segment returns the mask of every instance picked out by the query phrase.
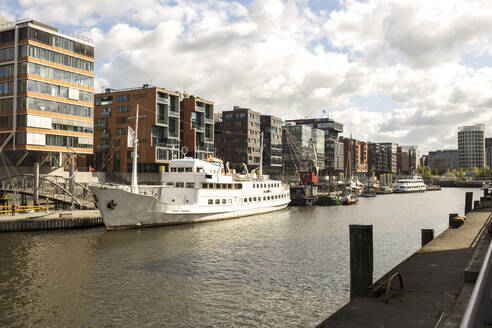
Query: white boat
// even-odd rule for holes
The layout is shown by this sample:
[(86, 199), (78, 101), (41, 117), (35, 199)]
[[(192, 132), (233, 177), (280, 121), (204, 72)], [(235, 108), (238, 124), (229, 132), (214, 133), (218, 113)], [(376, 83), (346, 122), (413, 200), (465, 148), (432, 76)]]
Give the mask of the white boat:
[(394, 186), (393, 191), (395, 193), (401, 193), (418, 192), (422, 192), (426, 191), (427, 188), (425, 184), (422, 179), (418, 177), (415, 177), (411, 179), (398, 179)]
[(280, 181), (265, 179), (255, 174), (248, 174), (244, 175), (225, 173), (223, 167), (211, 162), (195, 159), (177, 159), (170, 162), (170, 171), (162, 174), (162, 184), (158, 186), (138, 186), (138, 192), (132, 192), (129, 186), (105, 185), (94, 185), (90, 187), (102, 216), (105, 225), (108, 230), (163, 225), (191, 223), (235, 218), (280, 210), (288, 206), (290, 199), (289, 187)]
[[(229, 171), (228, 166), (224, 168), (222, 161), (212, 158), (205, 160), (187, 158), (170, 160), (169, 172), (162, 172), (161, 185), (137, 186), (136, 155), (133, 159), (132, 186), (122, 185), (93, 185), (89, 187), (93, 195), (105, 225), (108, 230), (164, 225), (191, 223), (235, 218), (271, 212), (283, 209), (288, 206), (290, 199), (290, 190), (288, 186), (280, 181), (272, 180), (262, 177), (260, 165), (260, 175), (253, 173), (237, 174)], [(137, 141), (133, 140), (134, 149), (137, 150)]]

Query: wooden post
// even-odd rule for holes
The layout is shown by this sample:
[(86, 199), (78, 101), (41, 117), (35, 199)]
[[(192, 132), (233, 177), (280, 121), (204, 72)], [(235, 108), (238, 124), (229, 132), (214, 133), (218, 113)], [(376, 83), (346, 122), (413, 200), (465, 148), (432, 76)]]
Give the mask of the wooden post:
[(432, 240), (434, 239), (434, 229), (421, 229), (421, 243), (422, 247), (424, 246)]
[(466, 192), (465, 195), (465, 214), (472, 210), (473, 198), (473, 192)]
[(372, 284), (373, 274), (373, 225), (349, 225), (350, 239), (350, 298), (352, 299), (359, 296), (365, 296), (367, 288)]

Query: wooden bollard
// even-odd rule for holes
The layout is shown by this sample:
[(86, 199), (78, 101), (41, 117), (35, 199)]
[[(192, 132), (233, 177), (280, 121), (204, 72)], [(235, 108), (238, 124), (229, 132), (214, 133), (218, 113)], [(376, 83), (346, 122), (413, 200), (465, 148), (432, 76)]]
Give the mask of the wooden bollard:
[(465, 214), (472, 210), (473, 196), (473, 192), (466, 192), (465, 195)]
[(365, 296), (367, 288), (372, 284), (373, 274), (373, 225), (349, 225), (350, 237), (350, 298), (352, 299), (359, 296)]
[(421, 243), (422, 247), (424, 246), (432, 240), (434, 239), (434, 229), (421, 229)]

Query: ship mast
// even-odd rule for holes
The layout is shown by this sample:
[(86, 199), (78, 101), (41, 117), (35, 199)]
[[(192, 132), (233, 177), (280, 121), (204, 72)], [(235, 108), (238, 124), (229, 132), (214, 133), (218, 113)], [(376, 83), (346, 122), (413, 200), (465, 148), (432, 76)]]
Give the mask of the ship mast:
[(260, 160), (259, 175), (261, 176), (263, 175), (262, 172), (263, 157), (264, 143), (264, 132), (261, 132), (260, 139)]
[(134, 150), (133, 155), (132, 174), (131, 181), (131, 192), (136, 193), (138, 193), (137, 170), (137, 159), (138, 153), (137, 149), (138, 145), (138, 130), (139, 108), (139, 104), (137, 104), (136, 111), (136, 112), (135, 135), (133, 139), (133, 146)]

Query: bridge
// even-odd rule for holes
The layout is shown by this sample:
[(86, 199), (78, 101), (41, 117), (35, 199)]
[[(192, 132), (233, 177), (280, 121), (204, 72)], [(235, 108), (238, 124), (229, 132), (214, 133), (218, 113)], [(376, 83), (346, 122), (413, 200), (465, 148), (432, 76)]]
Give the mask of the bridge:
[(0, 200), (5, 201), (7, 195), (11, 194), (20, 196), (22, 200), (21, 203), (26, 205), (28, 197), (32, 198), (34, 204), (43, 203), (39, 200), (43, 199), (47, 202), (67, 208), (86, 209), (95, 209), (95, 204), (91, 192), (85, 185), (75, 182), (73, 178), (71, 179), (55, 175), (39, 175), (39, 179), (37, 182), (34, 174), (20, 174), (1, 179), (0, 182)]

